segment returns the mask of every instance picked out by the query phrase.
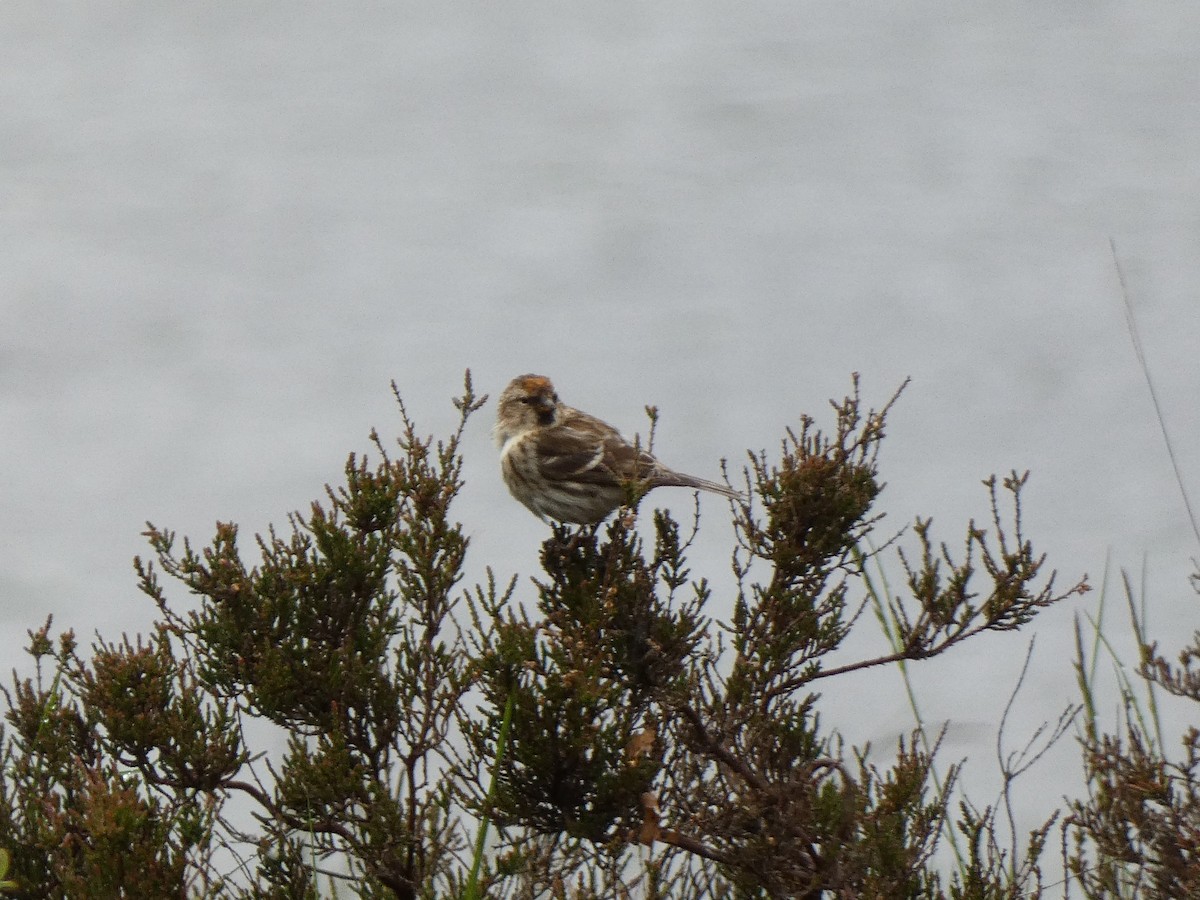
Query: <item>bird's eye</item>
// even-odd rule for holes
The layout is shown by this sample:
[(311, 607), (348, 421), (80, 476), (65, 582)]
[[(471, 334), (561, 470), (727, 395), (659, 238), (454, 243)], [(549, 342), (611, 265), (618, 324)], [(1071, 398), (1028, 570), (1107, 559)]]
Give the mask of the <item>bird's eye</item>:
[(529, 396), (520, 398), (520, 402), (531, 405), (535, 402), (535, 398)]

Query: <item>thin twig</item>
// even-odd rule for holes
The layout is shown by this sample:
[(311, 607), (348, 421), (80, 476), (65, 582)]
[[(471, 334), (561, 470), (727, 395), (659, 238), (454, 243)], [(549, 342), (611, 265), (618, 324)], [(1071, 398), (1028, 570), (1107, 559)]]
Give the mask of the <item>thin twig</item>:
[(1110, 237), (1109, 242), (1122, 294), (1128, 328), (1137, 358), (1145, 379), (1179, 490), (1183, 500), (1189, 520), (1198, 543), (1200, 543), (1200, 528), (1181, 471), (1172, 442), (1168, 433), (1161, 405), (1146, 360), (1144, 351), (1134, 315), (1125, 275), (1119, 257), (1114, 239)]
[(720, 863), (728, 865), (732, 863), (731, 858), (726, 854), (709, 847), (695, 838), (673, 829), (661, 829), (656, 836), (656, 840), (683, 850), (695, 855)]
[(765, 792), (770, 788), (768, 782), (735, 755), (717, 738), (708, 731), (699, 712), (687, 705), (681, 705), (678, 711), (689, 723), (711, 757), (723, 763), (730, 769), (738, 774), (749, 784), (757, 790)]

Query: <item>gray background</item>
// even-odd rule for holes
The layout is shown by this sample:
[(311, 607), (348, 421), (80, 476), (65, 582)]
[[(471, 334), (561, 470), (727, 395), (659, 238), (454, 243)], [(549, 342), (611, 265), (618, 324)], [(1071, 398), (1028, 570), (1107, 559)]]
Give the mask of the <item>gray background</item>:
[[(153, 618), (129, 568), (146, 519), (205, 542), (216, 519), (239, 521), (247, 537), (315, 499), (373, 427), (398, 432), (388, 381), (395, 378), (424, 431), (446, 432), (465, 367), (492, 395), (523, 371), (552, 375), (564, 399), (631, 432), (645, 428), (644, 404), (661, 407), (658, 452), (672, 466), (710, 478), (747, 448), (771, 448), (804, 411), (832, 421), (826, 398), (843, 395), (855, 370), (876, 406), (911, 374), (881, 457), (889, 525), (933, 514), (938, 535), (957, 545), (967, 518), (988, 514), (982, 477), (1030, 467), (1026, 530), (1067, 581), (1125, 566), (1148, 581), (1151, 627), (1174, 651), (1198, 619), (1186, 578), (1196, 546), (1130, 340), (1109, 241), (1115, 240), (1186, 483), (1200, 483), (1196, 285), (1200, 283), (1200, 6), (1190, 2), (934, 2), (342, 4), (9, 3), (0, 6), (0, 529), (0, 652), (17, 666), (26, 630), (49, 614), (84, 635), (144, 630)], [(992, 736), (1026, 647), (1023, 635), (997, 635), (914, 669), (926, 717), (952, 723), (944, 760), (971, 757), (965, 784), (982, 805), (996, 788)], [(457, 511), (473, 539), (470, 572), (533, 573), (544, 527), (508, 497), (497, 475), (489, 406), (467, 432), (467, 484)], [(912, 723), (895, 670), (876, 670), (825, 684), (825, 724), (887, 748)], [(1098, 593), (1041, 617), (1026, 705), (1012, 724), (1014, 744), (1073, 698), (1071, 616), (1095, 608)], [(1069, 740), (1018, 787), (1022, 825), (1032, 825), (1078, 788), (1078, 754)], [(715, 615), (728, 610), (730, 528), (725, 504), (707, 497), (693, 570), (716, 581)], [(653, 499), (687, 515), (691, 494), (661, 490)], [(869, 618), (855, 649), (879, 649)]]

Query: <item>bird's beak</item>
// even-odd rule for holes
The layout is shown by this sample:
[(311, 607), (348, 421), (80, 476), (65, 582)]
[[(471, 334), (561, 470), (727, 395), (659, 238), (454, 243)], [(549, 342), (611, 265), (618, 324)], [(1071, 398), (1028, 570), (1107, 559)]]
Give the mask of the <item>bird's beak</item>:
[(536, 404), (541, 410), (550, 411), (556, 408), (556, 403), (551, 395), (538, 395)]

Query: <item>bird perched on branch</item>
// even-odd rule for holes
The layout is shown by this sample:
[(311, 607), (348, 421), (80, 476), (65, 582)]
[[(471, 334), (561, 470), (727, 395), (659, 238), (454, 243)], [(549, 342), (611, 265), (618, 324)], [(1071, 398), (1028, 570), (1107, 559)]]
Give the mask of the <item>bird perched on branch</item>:
[(626, 484), (642, 482), (650, 489), (662, 486), (676, 486), (708, 491), (741, 501), (746, 498), (727, 486), (670, 470), (648, 452), (627, 441), (616, 429), (601, 420), (562, 403), (548, 377), (530, 374), (516, 377), (500, 395), (494, 437), (501, 450), (501, 472), (510, 492), (536, 515), (568, 523), (585, 524), (601, 521), (628, 499)]

